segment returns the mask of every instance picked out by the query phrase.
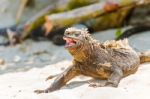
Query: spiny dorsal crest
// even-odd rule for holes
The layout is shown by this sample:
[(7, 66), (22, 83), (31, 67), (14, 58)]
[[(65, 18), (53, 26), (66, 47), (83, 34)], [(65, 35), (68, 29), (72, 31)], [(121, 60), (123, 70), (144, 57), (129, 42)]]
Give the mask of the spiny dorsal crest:
[(69, 32), (73, 32), (77, 31), (78, 33), (78, 31), (82, 33), (82, 35), (86, 36), (87, 37), (91, 36), (90, 35), (88, 32), (87, 28), (84, 28), (80, 29), (73, 27), (69, 27), (71, 28), (67, 28), (66, 31)]
[(115, 41), (116, 40), (106, 41), (104, 42), (103, 45), (105, 48), (120, 49), (131, 49), (130, 45), (129, 47), (128, 39), (123, 39), (125, 40), (121, 40)]

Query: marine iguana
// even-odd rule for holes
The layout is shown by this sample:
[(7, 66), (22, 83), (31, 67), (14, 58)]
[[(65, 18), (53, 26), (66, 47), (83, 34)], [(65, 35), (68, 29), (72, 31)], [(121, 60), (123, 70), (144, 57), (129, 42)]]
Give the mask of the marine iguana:
[(36, 93), (46, 93), (54, 91), (59, 89), (63, 86), (74, 77), (82, 74), (83, 75), (89, 76), (97, 79), (101, 79), (106, 80), (106, 82), (103, 86), (108, 86), (117, 87), (121, 79), (136, 72), (140, 64), (146, 62), (150, 62), (150, 51), (145, 52), (143, 53), (139, 53), (135, 51), (130, 46), (127, 39), (115, 41), (115, 40), (110, 41), (106, 41), (102, 43), (100, 43), (91, 37), (87, 30), (85, 30), (74, 28), (69, 28), (65, 30), (64, 37), (63, 37), (66, 42), (65, 48), (66, 48), (73, 57), (73, 64), (62, 73), (58, 75), (58, 76), (51, 86), (44, 90), (35, 90)]

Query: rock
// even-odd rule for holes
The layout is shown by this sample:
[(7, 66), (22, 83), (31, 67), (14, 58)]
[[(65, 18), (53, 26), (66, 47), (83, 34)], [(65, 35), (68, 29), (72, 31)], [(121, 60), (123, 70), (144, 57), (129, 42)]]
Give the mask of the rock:
[(0, 65), (4, 65), (5, 64), (5, 60), (4, 59), (0, 59)]
[(14, 62), (19, 62), (21, 59), (21, 57), (19, 56), (15, 56), (14, 58)]

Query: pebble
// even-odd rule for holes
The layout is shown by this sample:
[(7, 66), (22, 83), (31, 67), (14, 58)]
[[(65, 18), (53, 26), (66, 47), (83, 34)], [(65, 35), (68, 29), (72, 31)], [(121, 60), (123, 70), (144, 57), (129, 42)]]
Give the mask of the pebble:
[(5, 60), (4, 59), (0, 59), (0, 65), (4, 65), (5, 64)]

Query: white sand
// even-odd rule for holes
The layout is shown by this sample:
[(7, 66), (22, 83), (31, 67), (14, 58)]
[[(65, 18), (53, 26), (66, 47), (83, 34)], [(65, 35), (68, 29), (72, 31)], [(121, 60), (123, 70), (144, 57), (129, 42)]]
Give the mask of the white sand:
[(94, 88), (87, 86), (89, 85), (87, 81), (86, 80), (90, 78), (82, 76), (77, 77), (70, 82), (69, 81), (70, 84), (60, 90), (51, 93), (45, 94), (35, 94), (33, 91), (36, 89), (42, 89), (47, 87), (52, 83), (54, 79), (50, 80), (46, 82), (45, 78), (51, 74), (56, 74), (65, 71), (61, 69), (63, 68), (67, 68), (71, 62), (69, 61), (63, 61), (56, 64), (50, 65), (43, 68), (34, 68), (26, 72), (10, 73), (0, 75), (0, 98), (3, 99), (150, 99), (150, 64), (142, 64), (136, 73), (123, 79), (120, 83), (118, 88), (106, 87), (102, 87)]

